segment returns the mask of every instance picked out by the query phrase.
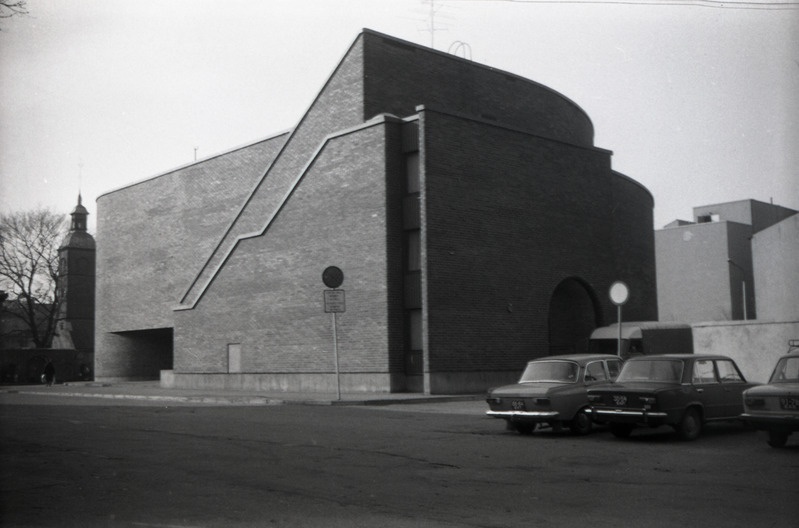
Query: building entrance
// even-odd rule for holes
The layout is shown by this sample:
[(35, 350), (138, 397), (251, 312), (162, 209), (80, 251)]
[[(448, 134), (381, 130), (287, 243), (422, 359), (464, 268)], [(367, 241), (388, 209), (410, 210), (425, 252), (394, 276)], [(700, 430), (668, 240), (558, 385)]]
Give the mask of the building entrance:
[(597, 326), (601, 326), (601, 314), (595, 293), (585, 282), (577, 278), (570, 278), (561, 282), (554, 290), (549, 305), (549, 348), (550, 354), (584, 353), (588, 351), (588, 343), (591, 333)]

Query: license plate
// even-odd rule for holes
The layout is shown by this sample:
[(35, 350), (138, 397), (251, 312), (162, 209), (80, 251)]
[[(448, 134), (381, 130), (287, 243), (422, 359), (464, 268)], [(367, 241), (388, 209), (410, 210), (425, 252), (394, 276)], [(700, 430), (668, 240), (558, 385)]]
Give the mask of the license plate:
[(512, 400), (511, 405), (512, 409), (516, 411), (522, 411), (526, 410), (526, 406), (524, 400)]
[(789, 410), (799, 410), (799, 398), (789, 397), (780, 397), (780, 405), (782, 409)]

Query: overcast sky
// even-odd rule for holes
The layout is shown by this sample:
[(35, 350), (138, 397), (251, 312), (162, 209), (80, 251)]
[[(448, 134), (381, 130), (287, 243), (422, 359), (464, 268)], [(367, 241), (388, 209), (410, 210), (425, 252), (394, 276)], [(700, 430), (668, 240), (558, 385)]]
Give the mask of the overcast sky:
[(480, 0), (435, 1), (431, 35), (431, 3), (420, 0), (165, 0), (154, 2), (111, 0), (28, 0), (29, 15), (0, 20), (0, 209), (5, 212), (45, 207), (68, 214), (81, 190), (93, 232), (96, 196), (188, 163), (198, 160), (294, 127), (362, 27), (473, 59), (544, 84), (572, 99), (588, 113), (595, 127), (595, 146), (613, 151), (612, 167), (645, 185), (655, 197), (655, 229), (677, 218), (692, 219), (692, 207), (751, 198), (799, 209), (799, 2), (733, 2), (652, 0), (649, 4)]

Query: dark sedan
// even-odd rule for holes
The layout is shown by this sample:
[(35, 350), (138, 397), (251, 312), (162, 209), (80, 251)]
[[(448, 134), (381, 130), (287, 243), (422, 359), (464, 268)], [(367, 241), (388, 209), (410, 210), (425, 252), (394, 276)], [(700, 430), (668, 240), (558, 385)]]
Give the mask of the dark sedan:
[(630, 359), (625, 364), (615, 383), (611, 385), (589, 389), (588, 393), (593, 421), (610, 423), (611, 432), (618, 437), (626, 437), (638, 426), (655, 427), (663, 425), (672, 425), (684, 440), (695, 440), (701, 433), (704, 424), (711, 421), (738, 419), (742, 411), (742, 392), (754, 385), (747, 382), (732, 359), (725, 356), (683, 354), (674, 355), (643, 356)]
[(490, 407), (487, 415), (505, 420), (521, 434), (531, 434), (538, 424), (547, 424), (557, 429), (565, 425), (575, 434), (587, 434), (592, 429), (592, 421), (588, 414), (587, 387), (602, 383), (607, 383), (618, 375), (622, 362), (619, 357), (612, 355), (575, 354), (544, 357), (528, 363), (518, 383), (491, 389), (486, 400)]
[(741, 418), (756, 429), (769, 431), (768, 443), (773, 447), (783, 447), (786, 443), (790, 434), (799, 430), (799, 340), (790, 340), (793, 350), (786, 355), (780, 358), (769, 380), (768, 384), (752, 388), (743, 394), (745, 411)]

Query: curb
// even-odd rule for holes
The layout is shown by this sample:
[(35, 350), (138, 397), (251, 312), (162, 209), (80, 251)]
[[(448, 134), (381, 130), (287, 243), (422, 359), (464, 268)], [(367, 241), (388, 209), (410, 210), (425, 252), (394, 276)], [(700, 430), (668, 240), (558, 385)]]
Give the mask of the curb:
[[(436, 396), (413, 398), (390, 398), (347, 400), (313, 399), (288, 399), (263, 396), (187, 396), (151, 395), (120, 393), (104, 393), (49, 391), (18, 389), (0, 389), (0, 394), (16, 394), (46, 396), (91, 398), (163, 402), (255, 406), (300, 405), (327, 406), (384, 406), (400, 404), (419, 404), (444, 403), (481, 400), (484, 395)], [(98, 387), (107, 387), (111, 385), (94, 385)]]

